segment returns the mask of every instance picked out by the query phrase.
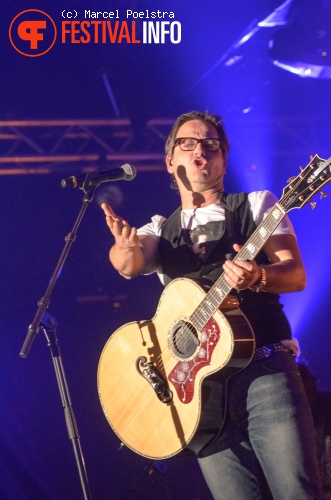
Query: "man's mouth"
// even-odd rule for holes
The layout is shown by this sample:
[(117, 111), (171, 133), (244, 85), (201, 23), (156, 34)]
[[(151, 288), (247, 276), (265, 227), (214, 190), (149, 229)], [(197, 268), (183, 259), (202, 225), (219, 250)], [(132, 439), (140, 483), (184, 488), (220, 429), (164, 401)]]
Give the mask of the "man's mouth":
[(201, 158), (196, 158), (194, 159), (194, 163), (199, 169), (200, 167), (200, 169), (205, 167), (207, 163), (206, 160), (205, 160)]

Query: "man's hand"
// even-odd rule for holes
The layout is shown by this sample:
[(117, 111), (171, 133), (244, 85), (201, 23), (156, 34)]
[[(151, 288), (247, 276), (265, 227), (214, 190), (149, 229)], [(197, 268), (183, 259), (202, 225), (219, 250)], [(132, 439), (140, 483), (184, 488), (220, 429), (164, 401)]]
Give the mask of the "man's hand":
[(131, 228), (127, 221), (115, 214), (111, 207), (108, 204), (104, 203), (100, 206), (105, 213), (107, 226), (108, 226), (115, 239), (115, 243), (121, 250), (130, 249), (136, 245), (139, 241), (136, 228)]
[[(223, 266), (225, 273), (225, 278), (228, 283), (234, 288), (241, 290), (247, 289), (256, 283), (261, 277), (261, 271), (259, 267), (255, 261), (244, 261), (239, 259), (234, 262), (232, 261), (226, 261)], [(233, 247), (236, 252), (239, 252), (242, 246), (234, 243)]]

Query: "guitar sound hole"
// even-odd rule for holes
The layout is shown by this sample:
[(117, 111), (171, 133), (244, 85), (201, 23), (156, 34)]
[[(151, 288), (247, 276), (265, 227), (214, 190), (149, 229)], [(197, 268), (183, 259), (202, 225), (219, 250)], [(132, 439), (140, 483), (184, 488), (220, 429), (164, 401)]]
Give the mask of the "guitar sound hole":
[(173, 327), (170, 333), (170, 339), (171, 341), (170, 346), (174, 353), (179, 357), (185, 359), (193, 356), (196, 350), (198, 345), (200, 344), (197, 332), (195, 328), (191, 323), (187, 322), (181, 320)]

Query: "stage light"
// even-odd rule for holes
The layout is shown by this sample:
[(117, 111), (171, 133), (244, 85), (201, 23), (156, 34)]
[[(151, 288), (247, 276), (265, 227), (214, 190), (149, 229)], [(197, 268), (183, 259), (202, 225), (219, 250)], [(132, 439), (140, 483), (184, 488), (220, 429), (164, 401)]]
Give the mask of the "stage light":
[(261, 23), (260, 26), (274, 26), (274, 32), (269, 43), (269, 54), (274, 65), (285, 70), (304, 78), (331, 79), (331, 35), (330, 31), (331, 11), (331, 0), (293, 0), (285, 2), (281, 7), (287, 6), (282, 11), (281, 22), (273, 24), (266, 22), (268, 19)]

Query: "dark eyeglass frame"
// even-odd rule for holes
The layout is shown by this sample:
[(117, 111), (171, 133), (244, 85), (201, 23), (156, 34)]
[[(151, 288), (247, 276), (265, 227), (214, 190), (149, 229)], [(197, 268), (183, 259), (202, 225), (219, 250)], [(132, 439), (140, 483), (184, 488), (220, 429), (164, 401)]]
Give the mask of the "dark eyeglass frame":
[[(173, 149), (177, 146), (179, 146), (182, 151), (194, 151), (198, 144), (201, 143), (206, 150), (211, 152), (215, 152), (221, 149), (223, 150), (222, 144), (220, 139), (216, 138), (205, 138), (201, 139), (189, 137), (183, 137), (181, 138), (177, 138), (175, 139)], [(189, 139), (195, 142), (194, 148), (190, 149), (183, 149), (181, 146), (181, 141), (184, 141)], [(209, 143), (208, 145), (208, 141), (217, 141), (218, 143), (218, 148), (216, 149), (211, 149)]]

